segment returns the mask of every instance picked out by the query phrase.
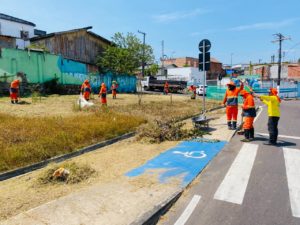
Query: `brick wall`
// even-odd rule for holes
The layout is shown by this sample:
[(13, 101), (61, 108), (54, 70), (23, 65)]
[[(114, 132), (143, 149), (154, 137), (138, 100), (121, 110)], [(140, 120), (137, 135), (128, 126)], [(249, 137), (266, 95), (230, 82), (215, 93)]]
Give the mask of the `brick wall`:
[(289, 65), (288, 68), (288, 78), (295, 78), (300, 79), (300, 65)]

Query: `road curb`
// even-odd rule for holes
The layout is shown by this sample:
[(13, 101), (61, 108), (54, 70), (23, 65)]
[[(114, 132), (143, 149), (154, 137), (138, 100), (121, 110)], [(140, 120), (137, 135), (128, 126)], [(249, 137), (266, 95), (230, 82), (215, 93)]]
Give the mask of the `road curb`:
[(184, 189), (181, 190), (176, 192), (170, 197), (169, 198), (158, 205), (157, 205), (151, 210), (145, 213), (132, 223), (129, 224), (131, 225), (153, 225), (157, 224), (157, 223), (160, 218), (160, 216), (165, 214), (173, 205), (179, 198), (182, 194), (184, 190)]
[(80, 150), (69, 153), (51, 158), (38, 163), (37, 163), (24, 167), (13, 170), (3, 173), (0, 174), (0, 181), (2, 181), (18, 176), (31, 172), (35, 170), (40, 169), (46, 166), (50, 163), (54, 162), (56, 163), (64, 161), (64, 160), (72, 158), (96, 150), (123, 140), (133, 137), (136, 133), (137, 132), (132, 132), (125, 134), (96, 144), (80, 149)]

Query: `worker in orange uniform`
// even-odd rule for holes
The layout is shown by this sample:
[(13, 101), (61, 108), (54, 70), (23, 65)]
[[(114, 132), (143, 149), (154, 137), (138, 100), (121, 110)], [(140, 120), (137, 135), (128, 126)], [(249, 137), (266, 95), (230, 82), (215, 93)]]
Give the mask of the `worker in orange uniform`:
[(166, 81), (164, 85), (164, 94), (167, 95), (168, 95), (169, 91), (169, 85), (167, 81)]
[(234, 130), (237, 128), (237, 124), (238, 106), (238, 95), (241, 90), (243, 90), (244, 86), (242, 82), (240, 88), (237, 88), (235, 83), (233, 81), (229, 81), (231, 82), (227, 84), (228, 88), (226, 91), (223, 102), (223, 104), (227, 106), (226, 107), (227, 121), (228, 129)]
[(84, 99), (88, 101), (89, 101), (91, 92), (91, 86), (88, 80), (85, 80), (81, 87), (81, 91), (83, 94)]
[(107, 89), (105, 83), (102, 83), (101, 86), (100, 91), (98, 96), (101, 97), (101, 101), (102, 105), (107, 105), (107, 99), (106, 97), (107, 93)]
[(18, 103), (19, 91), (20, 82), (17, 78), (16, 80), (12, 81), (10, 87), (10, 93), (11, 103), (13, 104), (17, 103), (16, 104)]
[(254, 126), (253, 128), (254, 119), (256, 116), (256, 112), (254, 99), (253, 95), (246, 91), (247, 90), (242, 90), (239, 94), (243, 97), (244, 101), (242, 108), (243, 110), (242, 114), (244, 119), (243, 127), (244, 131), (245, 139), (241, 140), (243, 142), (248, 142), (254, 139)]
[(190, 91), (192, 92), (191, 99), (196, 99), (196, 91), (197, 87), (195, 85), (191, 85), (189, 88)]
[(116, 81), (113, 81), (112, 84), (111, 88), (112, 92), (113, 99), (116, 99), (118, 85)]

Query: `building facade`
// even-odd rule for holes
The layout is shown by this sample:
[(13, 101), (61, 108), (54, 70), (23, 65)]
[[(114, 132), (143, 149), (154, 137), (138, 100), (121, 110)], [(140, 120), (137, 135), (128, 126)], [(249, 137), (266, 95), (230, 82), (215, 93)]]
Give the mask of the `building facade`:
[[(189, 57), (185, 57), (181, 58), (172, 58), (163, 60), (163, 62), (162, 62), (165, 66), (168, 65), (174, 64), (175, 65), (178, 67), (191, 67), (198, 68), (199, 66), (199, 61), (197, 58)], [(222, 67), (222, 63), (217, 60), (218, 59), (212, 58), (211, 57), (211, 62), (210, 69), (207, 73), (207, 79), (210, 80), (215, 80), (217, 79), (219, 74), (223, 74), (224, 72), (223, 68)]]
[[(12, 47), (16, 48), (23, 49), (29, 45), (30, 43), (29, 39), (35, 36), (34, 32), (35, 24), (31, 22), (14, 17), (4, 14), (0, 13), (0, 36), (1, 38), (0, 47)], [(13, 41), (16, 43), (11, 43)]]
[(52, 33), (45, 35), (46, 36), (35, 37), (31, 39), (31, 43), (41, 46), (43, 46), (53, 54), (60, 55), (64, 58), (74, 60), (88, 64), (92, 65), (96, 65), (96, 58), (103, 53), (106, 46), (111, 45), (110, 41), (88, 30), (93, 27), (86, 27), (84, 28), (76, 29), (67, 31)]

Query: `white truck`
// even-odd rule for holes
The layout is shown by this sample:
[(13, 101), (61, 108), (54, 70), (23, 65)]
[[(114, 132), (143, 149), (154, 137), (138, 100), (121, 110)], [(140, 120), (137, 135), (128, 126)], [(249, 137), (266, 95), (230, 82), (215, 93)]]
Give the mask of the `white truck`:
[(181, 91), (183, 91), (187, 86), (187, 82), (185, 81), (167, 80), (158, 80), (154, 77), (150, 76), (149, 77), (145, 77), (141, 82), (143, 89), (147, 91), (159, 91), (163, 92), (165, 83), (168, 82), (169, 87), (169, 91), (175, 93)]

